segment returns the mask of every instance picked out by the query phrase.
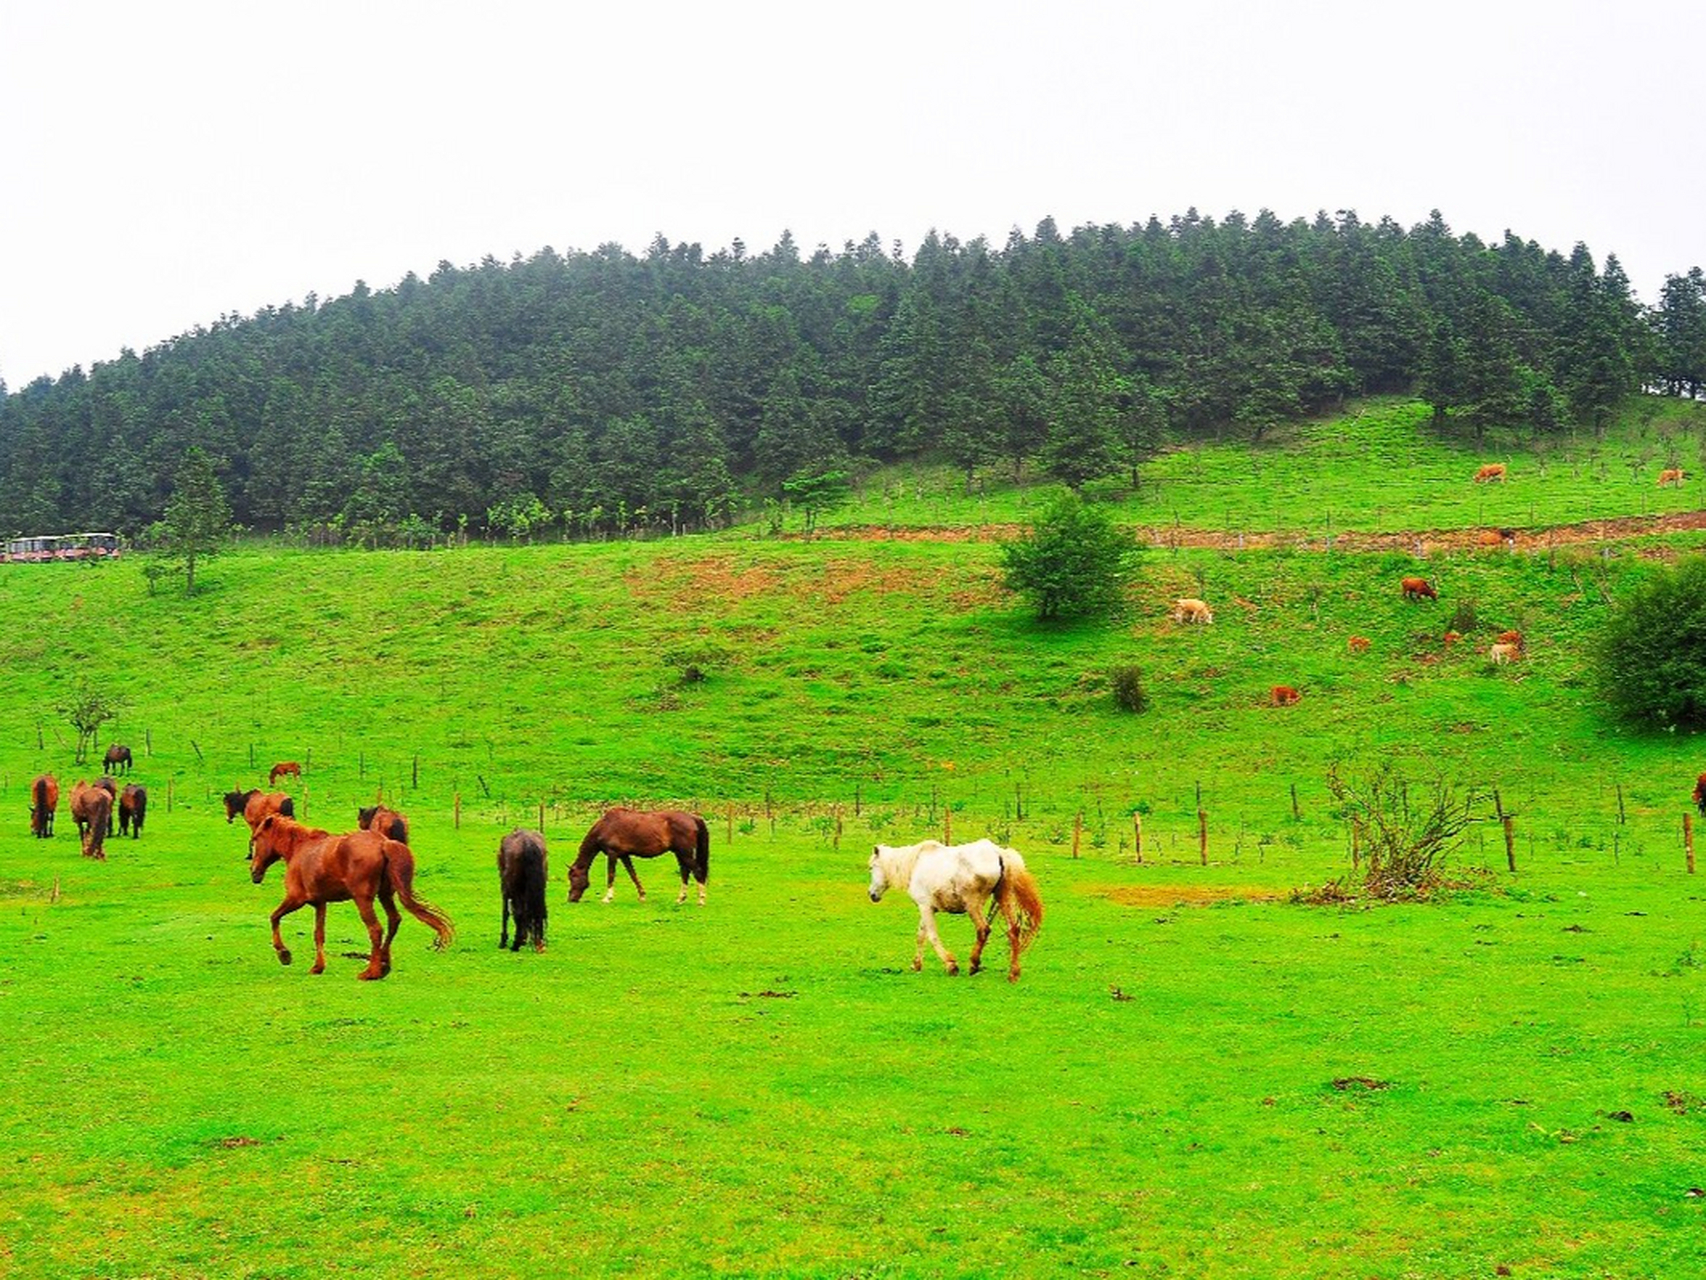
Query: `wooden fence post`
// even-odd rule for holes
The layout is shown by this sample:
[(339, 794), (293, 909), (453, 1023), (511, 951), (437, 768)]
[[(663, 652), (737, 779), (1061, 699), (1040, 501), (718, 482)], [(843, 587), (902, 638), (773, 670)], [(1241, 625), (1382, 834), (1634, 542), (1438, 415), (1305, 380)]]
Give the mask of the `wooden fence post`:
[(1296, 783), (1292, 782), (1290, 788), (1292, 811), (1294, 820), (1301, 820)]
[(454, 827), (459, 830), (460, 826), (461, 799), (458, 791), (453, 798), (453, 815)]
[(944, 820), (943, 835), (943, 844), (952, 846), (951, 808), (944, 806), (943, 815)]
[(173, 799), (174, 791), (172, 778), (168, 776), (167, 789), (167, 812), (170, 813), (173, 807)]
[(1353, 870), (1360, 868), (1360, 827), (1354, 817), (1351, 821), (1351, 849), (1353, 865)]
[(1142, 865), (1142, 821), (1140, 813), (1133, 812), (1135, 862), (1139, 865)]
[(727, 807), (726, 843), (732, 846), (734, 826), (735, 806), (731, 801)]
[(1201, 865), (1207, 865), (1208, 835), (1208, 817), (1207, 812), (1199, 808), (1198, 812), (1199, 826), (1199, 851)]
[(545, 828), (545, 803), (542, 799), (538, 806), (538, 828), (542, 833)]
[(1695, 856), (1692, 823), (1692, 815), (1685, 812), (1683, 816), (1683, 829), (1686, 853), (1687, 872), (1691, 875), (1695, 874)]
[(1073, 833), (1072, 856), (1075, 860), (1079, 858), (1080, 843), (1083, 824), (1083, 811), (1079, 810), (1075, 816), (1075, 821)]

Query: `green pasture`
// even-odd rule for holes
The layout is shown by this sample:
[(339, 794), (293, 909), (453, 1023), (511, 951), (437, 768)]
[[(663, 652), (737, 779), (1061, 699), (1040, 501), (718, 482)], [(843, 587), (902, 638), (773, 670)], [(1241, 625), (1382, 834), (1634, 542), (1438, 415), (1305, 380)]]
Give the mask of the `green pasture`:
[[(1371, 532), (1544, 525), (1699, 509), (1706, 500), (1706, 408), (1684, 401), (1638, 396), (1623, 419), (1603, 433), (1582, 432), (1542, 437), (1494, 430), (1479, 442), (1466, 430), (1434, 431), (1428, 406), (1409, 400), (1377, 399), (1357, 403), (1345, 414), (1280, 430), (1255, 447), (1242, 438), (1170, 448), (1142, 466), (1140, 488), (1112, 480), (1096, 489), (1123, 520), (1149, 527), (1173, 526), (1239, 532), (1288, 531), (1319, 537), (1340, 530)], [(933, 526), (1029, 521), (1060, 491), (1045, 481), (1014, 485), (1010, 466), (993, 464), (980, 470), (969, 494), (965, 473), (948, 468), (878, 471), (850, 503), (822, 517), (821, 525)], [(1475, 470), (1489, 462), (1506, 462), (1510, 479), (1504, 484), (1474, 484)], [(1683, 467), (1689, 475), (1682, 487), (1657, 489), (1658, 473), (1668, 467)]]
[[(1680, 822), (1706, 747), (1688, 735), (1631, 735), (1603, 718), (1587, 659), (1611, 599), (1700, 534), (1528, 555), (1152, 551), (1118, 622), (1042, 627), (1003, 591), (989, 544), (767, 540), (751, 531), (659, 542), (381, 553), (245, 549), (205, 565), (200, 595), (150, 594), (138, 563), (0, 567), (0, 877), (0, 1276), (647, 1275), (959, 1276), (1084, 1274), (1227, 1277), (1686, 1276), (1706, 1271), (1706, 961), (1701, 884), (1686, 869)], [(460, 935), (442, 954), (405, 918), (390, 979), (356, 983), (366, 937), (349, 905), (331, 908), (328, 973), (310, 977), (311, 911), (286, 921), (295, 966), (275, 961), (265, 920), (282, 887), (249, 883), (243, 827), (224, 823), (219, 793), (258, 784), (280, 758), (307, 764), (296, 798), (312, 823), (341, 828), (380, 791), (412, 817), (421, 893), (450, 911)], [(916, 910), (865, 899), (868, 846), (940, 835), (991, 835), (1026, 852), (1048, 912), (1020, 984), (1008, 986), (1000, 941), (977, 978), (910, 972)], [(1514, 874), (1488, 800), (1454, 867), (1472, 887), (1426, 905), (1303, 907), (1288, 893), (1347, 875), (1349, 849), (1324, 776), (1385, 761), (1491, 792), (1515, 815)], [(27, 835), (25, 789), (36, 771), (79, 777), (58, 703), (83, 679), (128, 700), (102, 738), (131, 744), (152, 800), (146, 836), (84, 861), (65, 810), (52, 842)], [(608, 802), (691, 805), (711, 820), (709, 905), (674, 906), (673, 865), (640, 863), (650, 901), (564, 903), (566, 870), (581, 831)], [(541, 955), (498, 953), (495, 847), (504, 830), (542, 820), (553, 851), (551, 946)], [(1336, 446), (1306, 437), (1260, 454), (1266, 475), (1304, 476)], [(1115, 710), (1106, 683), (1113, 663), (1140, 665), (1153, 703), (1141, 717)], [(1484, 649), (1507, 626), (1529, 637), (1525, 662), (1494, 670)], [(1213, 603), (1213, 627), (1173, 625), (1168, 605), (1187, 593)], [(1405, 603), (1396, 582), (1419, 571), (1439, 584), (1440, 602)], [(1452, 650), (1440, 638), (1472, 603), (1476, 624)], [(963, 961), (970, 927), (949, 918), (943, 934)], [(1266, 705), (1277, 682), (1304, 690), (1297, 707)], [(1268, 490), (1245, 476), (1252, 529)]]

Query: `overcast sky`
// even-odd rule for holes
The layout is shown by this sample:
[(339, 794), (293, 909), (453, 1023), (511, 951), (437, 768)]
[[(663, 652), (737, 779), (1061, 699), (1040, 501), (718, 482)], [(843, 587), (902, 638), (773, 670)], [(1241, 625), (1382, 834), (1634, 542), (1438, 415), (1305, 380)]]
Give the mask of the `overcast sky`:
[(640, 253), (656, 233), (718, 250), (738, 236), (758, 252), (789, 228), (805, 251), (876, 233), (912, 248), (929, 227), (996, 242), (1052, 214), (1062, 228), (1269, 207), (1284, 219), (1343, 209), (1413, 225), (1439, 207), (1454, 230), (1618, 254), (1642, 298), (1653, 302), (1665, 274), (1706, 264), (1706, 173), (1699, 51), (1706, 46), (1706, 5), (1678, 0), (1292, 3), (944, 3), (600, 5), (482, 0), (478, 3), (0, 0), (0, 374), (10, 386), (147, 347), (228, 313), (395, 283), (406, 271), (617, 241)]

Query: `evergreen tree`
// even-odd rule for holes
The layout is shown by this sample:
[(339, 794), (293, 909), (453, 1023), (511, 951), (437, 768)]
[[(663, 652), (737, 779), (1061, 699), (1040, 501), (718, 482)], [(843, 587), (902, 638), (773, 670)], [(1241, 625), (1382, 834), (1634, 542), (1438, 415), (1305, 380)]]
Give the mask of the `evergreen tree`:
[(204, 450), (192, 446), (186, 453), (162, 521), (162, 541), (165, 548), (182, 560), (185, 572), (185, 595), (194, 594), (197, 562), (214, 554), (230, 532), (231, 512), (211, 459)]

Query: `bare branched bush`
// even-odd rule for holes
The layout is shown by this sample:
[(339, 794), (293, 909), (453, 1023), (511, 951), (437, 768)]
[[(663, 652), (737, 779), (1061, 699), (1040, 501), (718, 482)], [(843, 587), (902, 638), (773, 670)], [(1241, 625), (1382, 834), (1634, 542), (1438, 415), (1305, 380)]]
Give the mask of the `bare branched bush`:
[(1474, 819), (1475, 791), (1458, 786), (1439, 773), (1413, 784), (1389, 761), (1354, 776), (1337, 762), (1329, 768), (1327, 783), (1342, 816), (1352, 823), (1364, 857), (1362, 892), (1367, 896), (1386, 899), (1425, 897), (1446, 884), (1441, 866), (1461, 842)]

